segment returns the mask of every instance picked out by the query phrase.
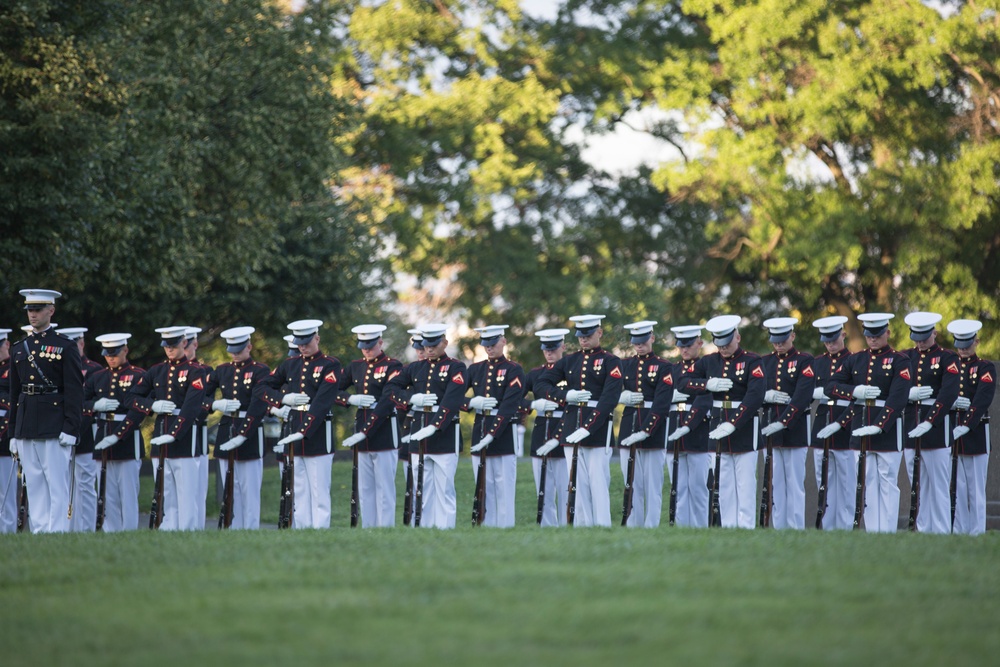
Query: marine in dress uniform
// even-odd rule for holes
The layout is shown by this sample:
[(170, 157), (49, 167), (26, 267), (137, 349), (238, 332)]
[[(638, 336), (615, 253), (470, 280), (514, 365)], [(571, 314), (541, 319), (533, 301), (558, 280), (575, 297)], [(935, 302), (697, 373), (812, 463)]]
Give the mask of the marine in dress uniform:
[(812, 433), (813, 455), (817, 489), (823, 487), (822, 470), (824, 452), (829, 445), (827, 457), (826, 502), (819, 528), (828, 529), (850, 530), (853, 526), (857, 479), (858, 459), (858, 450), (851, 447), (850, 431), (843, 428), (827, 438), (819, 438), (816, 434), (828, 425), (850, 419), (851, 400), (827, 396), (825, 389), (835, 368), (850, 354), (845, 345), (846, 333), (843, 326), (849, 319), (843, 316), (830, 316), (815, 320), (812, 324), (818, 331), (826, 352), (813, 358), (813, 368), (815, 379), (814, 400), (818, 402)]
[[(233, 501), (231, 529), (258, 529), (260, 524), (260, 496), (265, 448), (263, 422), (267, 406), (262, 402), (253, 403), (253, 393), (258, 384), (270, 375), (270, 370), (267, 365), (253, 359), (251, 337), (256, 330), (248, 325), (226, 329), (220, 335), (225, 341), (232, 360), (209, 372), (206, 388), (206, 401), (211, 403), (211, 409), (222, 413), (216, 437), (216, 458), (219, 463), (219, 474), (223, 480), (227, 477), (229, 464), (234, 465), (233, 482)], [(222, 398), (215, 399), (217, 390)]]
[(680, 390), (691, 395), (710, 393), (713, 397), (710, 440), (717, 441), (717, 453), (721, 455), (719, 487), (719, 501), (722, 526), (752, 529), (756, 522), (756, 476), (757, 448), (759, 440), (758, 411), (763, 403), (766, 386), (764, 371), (758, 354), (741, 349), (738, 327), (741, 317), (734, 315), (724, 315), (710, 319), (704, 327), (711, 333), (718, 352), (707, 355), (698, 360), (693, 371), (682, 376)]
[(102, 345), (102, 354), (108, 367), (87, 375), (84, 390), (84, 405), (94, 413), (96, 429), (95, 457), (107, 459), (103, 532), (113, 532), (138, 529), (139, 516), (138, 500), (140, 467), (145, 448), (141, 428), (146, 412), (133, 404), (133, 388), (150, 387), (145, 370), (128, 362), (128, 343), (131, 333), (112, 333), (99, 336), (95, 340)]
[(155, 414), (155, 418), (151, 450), (155, 471), (161, 454), (164, 459), (163, 505), (160, 509), (162, 519), (160, 528), (164, 530), (199, 530), (204, 528), (205, 516), (197, 497), (201, 489), (197, 452), (197, 420), (203, 414), (206, 380), (203, 369), (190, 363), (185, 353), (185, 335), (187, 326), (158, 327), (166, 360), (149, 368), (145, 378), (140, 378), (138, 384), (133, 384), (132, 406), (148, 415)]
[[(395, 525), (396, 509), (396, 488), (395, 481), (401, 425), (393, 403), (385, 390), (389, 377), (402, 369), (402, 362), (385, 355), (382, 334), (387, 326), (379, 324), (363, 324), (353, 328), (357, 347), (361, 350), (362, 358), (351, 362), (340, 379), (337, 403), (342, 404), (357, 407), (354, 423), (354, 433), (342, 442), (343, 447), (356, 447), (358, 458), (358, 490), (362, 527), (391, 527)], [(347, 391), (353, 387), (353, 394)]]
[(293, 528), (329, 528), (331, 519), (331, 480), (334, 440), (330, 411), (337, 398), (338, 386), (343, 370), (340, 360), (323, 354), (320, 348), (319, 328), (324, 324), (321, 320), (305, 319), (288, 324), (301, 355), (288, 358), (257, 386), (254, 398), (281, 410), (282, 417), (286, 420), (289, 434), (278, 441), (275, 451), (295, 456)]
[(10, 344), (9, 335), (13, 331), (9, 329), (0, 329), (0, 534), (16, 532), (17, 496), (17, 465), (9, 449), (10, 434), (8, 427), (8, 415), (10, 411)]
[(524, 374), (521, 365), (511, 361), (504, 356), (506, 341), (504, 330), (509, 326), (504, 324), (475, 328), (480, 335), (480, 342), (487, 354), (487, 360), (470, 364), (466, 378), (468, 389), (474, 393), (463, 405), (463, 410), (475, 412), (470, 451), (474, 455), (471, 460), (474, 478), (478, 481), (480, 455), (486, 457), (485, 507), (479, 509), (484, 512), (483, 525), (502, 528), (513, 527), (515, 523), (515, 495), (517, 462), (515, 452), (515, 428), (524, 392)]
[(795, 336), (794, 326), (799, 320), (790, 316), (766, 319), (762, 324), (768, 330), (773, 352), (761, 358), (767, 384), (764, 400), (762, 435), (772, 447), (772, 462), (771, 525), (777, 529), (805, 529), (805, 482), (806, 454), (810, 436), (811, 417), (810, 413), (815, 385), (812, 355), (798, 351), (794, 346)]
[[(457, 509), (454, 478), (462, 445), (461, 431), (459, 427), (459, 413), (465, 402), (464, 397), (468, 388), (466, 363), (447, 356), (447, 324), (431, 323), (419, 327), (423, 338), (422, 345), (426, 358), (412, 363), (390, 378), (387, 391), (401, 411), (412, 405), (416, 414), (408, 429), (414, 485), (414, 526), (419, 503), (420, 526), (447, 529), (455, 528)], [(418, 504), (418, 491), (422, 497)]]
[(977, 320), (953, 320), (946, 328), (953, 336), (959, 360), (959, 396), (952, 412), (955, 461), (955, 503), (953, 532), (974, 535), (983, 533), (986, 528), (986, 485), (988, 458), (990, 452), (989, 409), (995, 396), (997, 371), (994, 363), (977, 357), (978, 333), (983, 324)]
[[(610, 457), (613, 444), (613, 413), (622, 391), (622, 375), (619, 358), (601, 347), (603, 315), (589, 314), (571, 317), (581, 350), (565, 356), (539, 377), (535, 386), (535, 394), (566, 406), (563, 417), (553, 439), (566, 445), (577, 445), (575, 488), (575, 502), (573, 506), (573, 526), (611, 526), (609, 487), (610, 483)], [(563, 447), (572, 476), (574, 447)]]
[[(71, 482), (73, 514), (70, 518), (69, 531), (74, 532), (93, 532), (96, 526), (99, 464), (94, 457), (95, 431), (94, 414), (85, 401), (78, 442), (72, 459)], [(86, 358), (84, 334), (89, 330), (84, 327), (64, 327), (56, 329), (56, 333), (65, 336), (76, 343), (81, 360), (81, 370), (85, 383), (89, 374), (102, 369), (101, 365)]]
[[(531, 458), (536, 491), (536, 496), (541, 493), (542, 468), (545, 467), (545, 488), (541, 526), (566, 526), (567, 512), (568, 465), (563, 450), (558, 441), (550, 437), (555, 434), (563, 415), (564, 406), (540, 396), (536, 389), (537, 380), (543, 372), (552, 368), (565, 354), (564, 336), (571, 331), (564, 328), (538, 330), (534, 334), (539, 338), (545, 363), (528, 371), (525, 380), (525, 397), (522, 403), (522, 413), (536, 412), (529, 450)], [(534, 400), (529, 401), (527, 396), (530, 392)], [(545, 444), (552, 439), (551, 445)]]
[(898, 478), (904, 434), (901, 421), (908, 397), (911, 380), (908, 358), (892, 349), (888, 343), (890, 333), (889, 322), (894, 316), (886, 313), (865, 313), (857, 317), (863, 324), (868, 349), (848, 356), (837, 365), (826, 387), (826, 395), (836, 400), (854, 400), (852, 408), (842, 419), (827, 426), (816, 435), (821, 439), (833, 435), (850, 422), (853, 448), (863, 449), (866, 453), (864, 525), (868, 532), (895, 532), (898, 526), (899, 506)]
[(673, 391), (672, 364), (652, 352), (656, 339), (653, 329), (657, 322), (644, 320), (624, 325), (636, 355), (621, 360), (622, 384), (623, 388), (618, 401), (624, 407), (619, 429), (619, 455), (623, 477), (628, 483), (628, 471), (631, 448), (634, 442), (636, 447), (633, 469), (631, 509), (626, 526), (652, 528), (660, 526), (668, 417)]
[[(714, 469), (714, 447), (710, 451), (708, 434), (710, 430), (709, 419), (712, 408), (712, 395), (707, 393), (693, 396), (676, 389), (672, 396), (669, 411), (668, 436), (668, 450), (672, 453), (677, 449), (677, 476), (671, 482), (677, 485), (677, 493), (675, 523), (680, 526), (705, 528), (709, 525), (709, 490)], [(673, 365), (671, 374), (674, 388), (678, 387), (683, 376), (693, 372), (703, 346), (702, 327), (696, 324), (671, 327), (682, 361)]]
[[(196, 453), (197, 474), (199, 482), (199, 488), (196, 496), (198, 504), (197, 514), (202, 518), (200, 529), (204, 529), (207, 517), (206, 510), (210, 462), (209, 461), (209, 448), (207, 419), (211, 411), (210, 403), (203, 406), (203, 410), (198, 417), (193, 432), (196, 442)], [(200, 361), (197, 357), (199, 345), (198, 335), (203, 331), (198, 327), (187, 326), (184, 336), (184, 349), (186, 357), (192, 366), (201, 369), (203, 376), (207, 381), (212, 371), (210, 366)]]
[(943, 318), (939, 313), (915, 312), (907, 315), (903, 320), (910, 327), (910, 337), (916, 346), (901, 352), (910, 359), (910, 371), (913, 384), (909, 392), (909, 405), (906, 412), (904, 429), (908, 431), (904, 452), (905, 466), (912, 486), (916, 447), (919, 443), (921, 464), (918, 494), (918, 510), (915, 527), (916, 531), (943, 534), (951, 533), (950, 493), (952, 421), (949, 413), (959, 393), (959, 372), (958, 355), (937, 345), (935, 325)]
[(11, 349), (9, 431), (11, 436), (10, 450), (20, 456), (31, 514), (31, 532), (65, 532), (69, 529), (70, 467), (72, 449), (77, 443), (82, 421), (83, 381), (80, 356), (76, 343), (56, 333), (50, 319), (55, 311), (55, 299), (62, 295), (57, 291), (40, 289), (27, 289), (19, 291), (25, 301), (31, 332)]

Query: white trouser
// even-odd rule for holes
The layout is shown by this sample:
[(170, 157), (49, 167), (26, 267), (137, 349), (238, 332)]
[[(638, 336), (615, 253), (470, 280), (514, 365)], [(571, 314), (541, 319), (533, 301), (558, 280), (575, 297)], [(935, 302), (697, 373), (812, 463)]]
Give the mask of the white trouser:
[[(857, 469), (859, 454), (858, 450), (835, 450), (831, 449), (829, 455), (827, 489), (827, 507), (822, 520), (822, 529), (827, 530), (849, 530), (853, 529), (857, 492)], [(820, 450), (820, 465), (821, 467), (822, 450)]]
[(803, 530), (805, 526), (805, 493), (806, 447), (797, 448), (772, 448), (772, 510), (771, 525), (777, 529), (794, 529)]
[(12, 456), (0, 456), (0, 534), (7, 533), (12, 533), (16, 531), (17, 513), (17, 479), (16, 464)]
[(896, 532), (898, 527), (900, 494), (898, 484), (899, 467), (902, 456), (901, 452), (868, 452), (866, 463), (866, 478), (864, 519), (866, 532)]
[(160, 530), (202, 530), (204, 525), (204, 516), (199, 517), (197, 497), (200, 487), (200, 472), (197, 458), (182, 458), (174, 459), (165, 459), (163, 491), (164, 505)]
[[(258, 529), (260, 524), (260, 494), (262, 482), (263, 466), (263, 459), (234, 461), (233, 517), (230, 529)], [(224, 485), (224, 481), (228, 472), (228, 458), (219, 458), (219, 473)]]
[(329, 528), (331, 520), (331, 481), (333, 453), (319, 456), (296, 456), (294, 468), (294, 501), (293, 528)]
[(71, 483), (73, 490), (73, 513), (69, 523), (69, 531), (74, 532), (94, 532), (96, 528), (97, 500), (98, 492), (97, 486), (99, 473), (101, 465), (100, 460), (96, 460), (92, 452), (88, 454), (77, 454), (74, 458), (74, 470), (75, 482)]
[[(822, 447), (809, 447), (812, 454), (814, 465), (814, 472), (816, 484), (816, 488), (819, 489), (821, 485), (821, 476), (823, 452), (824, 451)], [(830, 452), (832, 462), (832, 455), (835, 450), (831, 449)]]
[[(626, 525), (630, 527), (656, 527), (660, 524), (664, 475), (664, 468), (666, 461), (666, 449), (637, 449), (633, 481), (632, 509)], [(618, 448), (623, 479), (627, 479), (629, 448)]]
[[(712, 457), (710, 453), (680, 452), (678, 462), (677, 494), (675, 523), (679, 526), (704, 528), (708, 526), (709, 490), (707, 484), (707, 479)], [(672, 455), (668, 459), (667, 466), (672, 468)]]
[(125, 461), (109, 461), (107, 467), (105, 501), (105, 518), (102, 530), (106, 532), (114, 532), (126, 530), (136, 530), (138, 526), (139, 515), (138, 511), (139, 477), (141, 460), (127, 460)]
[(365, 527), (391, 527), (395, 525), (396, 503), (396, 493), (395, 476), (399, 453), (394, 449), (389, 451), (366, 452), (358, 452), (358, 478), (361, 525)]
[[(485, 513), (482, 526), (506, 528), (515, 526), (515, 495), (517, 460), (515, 455), (505, 455), (486, 458)], [(478, 482), (479, 455), (471, 456), (474, 484)]]
[(198, 487), (196, 499), (197, 505), (196, 513), (200, 518), (199, 529), (204, 529), (206, 524), (207, 515), (206, 505), (207, 501), (209, 470), (210, 465), (208, 455), (196, 457), (198, 469)]
[[(610, 452), (606, 452), (604, 447), (590, 448), (578, 447), (576, 493), (574, 525), (579, 527), (598, 526), (611, 526), (609, 487), (610, 483)], [(568, 466), (572, 465), (572, 447), (565, 447), (564, 450)]]
[(68, 510), (69, 506), (70, 467), (69, 463), (73, 448), (61, 446), (56, 438), (51, 439), (18, 439), (18, 444), (28, 499), (30, 529), (34, 533), (67, 532), (69, 528)]
[[(423, 483), (421, 491), (421, 516), (420, 527), (447, 529), (453, 529), (456, 524), (456, 513), (457, 509), (454, 479), (459, 459), (458, 454), (424, 454)], [(414, 513), (416, 512), (417, 492), (419, 473), (419, 454), (411, 454), (411, 463), (413, 473)]]
[[(946, 534), (951, 532), (950, 490), (951, 448), (941, 448), (939, 449), (921, 449), (920, 485), (918, 490), (919, 503), (916, 527), (918, 532)], [(907, 473), (912, 486), (913, 477), (914, 449), (904, 449)]]
[(973, 535), (984, 534), (986, 527), (986, 483), (989, 454), (979, 455), (959, 455), (957, 462), (956, 493), (956, 504), (954, 532)]
[[(541, 526), (564, 526), (567, 522), (567, 515), (566, 496), (568, 485), (568, 469), (566, 459), (560, 456), (554, 455), (546, 458), (546, 484)], [(536, 493), (536, 502), (534, 506), (537, 514), (537, 496), (540, 490), (540, 480), (542, 459), (538, 457), (531, 457)]]
[(756, 524), (756, 498), (757, 488), (756, 475), (757, 451), (736, 454), (722, 453), (719, 486), (719, 501), (722, 527), (754, 528)]

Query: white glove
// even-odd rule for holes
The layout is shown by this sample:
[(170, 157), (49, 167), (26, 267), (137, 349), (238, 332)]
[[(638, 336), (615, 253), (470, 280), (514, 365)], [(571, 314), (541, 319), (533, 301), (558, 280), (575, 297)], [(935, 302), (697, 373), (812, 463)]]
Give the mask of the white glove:
[(470, 448), (470, 453), (476, 453), (486, 448), (493, 441), (494, 437), (490, 434), (486, 434), (479, 442)]
[(621, 440), (620, 445), (623, 447), (630, 447), (649, 438), (649, 433), (643, 430), (641, 430), (632, 434)]
[(411, 396), (410, 401), (409, 401), (412, 406), (421, 408), (434, 406), (437, 402), (437, 396), (434, 394), (423, 394), (419, 393)]
[(592, 396), (591, 392), (586, 390), (569, 390), (567, 393), (566, 399), (568, 403), (584, 403), (590, 401)]
[(280, 439), (277, 443), (277, 445), (282, 447), (289, 444), (300, 441), (304, 438), (304, 433), (297, 432), (289, 435), (284, 438)]
[(284, 406), (282, 407), (273, 407), (269, 408), (270, 414), (282, 420), (287, 420), (289, 416), (291, 409), (289, 406)]
[(350, 405), (362, 408), (369, 408), (376, 403), (375, 397), (367, 394), (354, 394), (348, 397), (348, 402)]
[(853, 391), (853, 395), (855, 399), (864, 400), (877, 399), (881, 394), (881, 389), (877, 387), (868, 385), (857, 385)]
[(244, 436), (236, 435), (229, 440), (221, 444), (217, 447), (220, 451), (227, 452), (239, 447), (248, 439)]
[(165, 400), (155, 400), (151, 407), (152, 412), (163, 414), (168, 414), (173, 412), (176, 408), (175, 403)]
[(221, 412), (227, 415), (237, 412), (241, 406), (240, 401), (233, 399), (222, 399), (213, 401), (211, 410)]
[(112, 412), (118, 409), (120, 403), (118, 400), (106, 398), (102, 398), (95, 401), (93, 408), (94, 412)]
[(536, 450), (536, 454), (539, 456), (544, 456), (548, 454), (557, 447), (559, 443), (557, 439), (554, 438), (547, 441)]
[(813, 400), (818, 400), (823, 401), (828, 400), (823, 387), (815, 387), (813, 394)]
[(400, 438), (400, 443), (403, 444), (407, 444), (411, 441), (411, 436), (408, 434), (404, 435)]
[(732, 379), (712, 377), (707, 380), (706, 385), (706, 390), (710, 392), (721, 392), (728, 391), (733, 385)]
[(419, 442), (429, 437), (437, 432), (437, 428), (433, 425), (429, 425), (422, 428), (416, 432), (411, 435), (411, 441)]
[(688, 401), (690, 397), (689, 394), (679, 391), (675, 390), (672, 396), (672, 403), (684, 403)]
[(9, 448), (12, 456), (19, 456), (19, 439), (15, 438), (11, 438), (9, 444)]
[(852, 436), (857, 437), (863, 437), (867, 436), (876, 435), (883, 432), (880, 427), (872, 425), (873, 426), (867, 426), (857, 429), (852, 432)]
[(956, 440), (964, 436), (970, 431), (969, 427), (960, 425), (955, 427), (953, 431), (953, 438)]
[(784, 424), (780, 422), (773, 422), (761, 428), (761, 435), (765, 437), (771, 436), (777, 433), (786, 428)]
[(295, 407), (305, 405), (309, 403), (310, 399), (308, 395), (304, 393), (290, 393), (282, 396), (282, 403), (283, 405)]
[(579, 428), (572, 433), (566, 438), (566, 442), (570, 444), (574, 444), (579, 442), (586, 438), (590, 435), (590, 431), (584, 428)]
[(826, 426), (818, 431), (816, 437), (821, 440), (826, 439), (832, 436), (841, 430), (842, 430), (842, 426), (839, 423), (835, 422)]
[(469, 408), (478, 412), (482, 412), (486, 410), (494, 410), (498, 402), (496, 398), (480, 396), (475, 396), (469, 400)]
[(932, 426), (931, 422), (923, 421), (908, 433), (908, 438), (919, 438), (926, 434), (927, 432), (931, 430)]
[(788, 404), (790, 401), (790, 397), (787, 393), (775, 390), (768, 390), (765, 392), (764, 403), (781, 404)]
[(98, 451), (106, 449), (117, 443), (121, 439), (116, 435), (110, 435), (95, 444), (95, 451)]
[(909, 389), (909, 401), (921, 401), (930, 398), (933, 392), (932, 388), (927, 386), (916, 386)]
[(641, 404), (644, 399), (644, 395), (640, 392), (634, 392), (629, 390), (625, 390), (620, 393), (619, 404), (626, 406), (636, 406)]
[(348, 437), (343, 440), (341, 444), (342, 447), (349, 448), (353, 447), (361, 442), (365, 440), (366, 436), (364, 433), (355, 433)]
[(166, 444), (168, 445), (175, 442), (175, 437), (171, 435), (161, 435), (150, 440), (151, 445), (162, 445)]
[(670, 433), (667, 439), (668, 441), (673, 442), (682, 438), (687, 435), (690, 431), (690, 427), (686, 426), (683, 426)]
[(735, 432), (736, 428), (735, 425), (729, 422), (723, 422), (716, 428), (709, 433), (709, 438), (713, 440), (717, 440), (730, 435)]
[(556, 402), (545, 399), (537, 399), (532, 402), (530, 408), (540, 415), (549, 412), (553, 412), (557, 410), (559, 406)]
[(971, 406), (971, 402), (969, 398), (963, 397), (959, 397), (954, 401), (953, 409), (960, 410), (968, 410)]
[(62, 446), (71, 447), (77, 445), (77, 437), (66, 433), (60, 433), (58, 439), (59, 444)]

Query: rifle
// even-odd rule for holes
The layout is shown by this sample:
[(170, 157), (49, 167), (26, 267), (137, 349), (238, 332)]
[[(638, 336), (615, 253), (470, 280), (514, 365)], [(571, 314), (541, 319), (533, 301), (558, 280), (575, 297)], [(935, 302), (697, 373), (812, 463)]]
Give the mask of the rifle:
[(70, 485), (69, 494), (69, 502), (67, 515), (67, 519), (72, 519), (73, 511), (73, 506), (76, 482), (75, 468), (76, 446), (73, 446), (71, 454), (71, 458), (69, 464)]
[(710, 497), (710, 521), (709, 523), (711, 527), (721, 527), (721, 512), (719, 496), (720, 492), (721, 461), (722, 445), (722, 438), (717, 441), (714, 473), (710, 472), (710, 482), (711, 486)]
[(673, 442), (674, 449), (672, 460), (670, 499), (669, 510), (669, 525), (674, 527), (676, 520), (676, 515), (678, 495), (677, 487), (678, 485), (679, 463), (679, 454), (680, 442), (678, 440)]
[[(865, 505), (866, 463), (866, 458), (870, 442), (870, 436), (866, 436), (861, 439), (860, 452), (858, 464), (855, 517), (853, 523), (853, 530), (861, 530)], [(867, 426), (869, 421), (870, 411), (869, 401), (865, 400), (864, 425)]]
[(355, 444), (353, 448), (352, 459), (352, 489), (350, 515), (350, 524), (351, 528), (357, 528), (359, 521), (359, 460), (359, 445)]
[[(477, 471), (475, 492), (472, 511), (472, 526), (481, 526), (485, 518), (486, 510), (486, 456), (487, 446), (480, 453)], [(483, 437), (486, 417), (490, 414), (490, 410), (485, 410), (480, 423), (480, 441)]]
[(105, 519), (106, 501), (106, 484), (108, 457), (108, 450), (104, 449), (101, 453), (102, 460), (99, 481), (99, 489), (97, 501), (97, 505), (96, 524), (95, 528), (96, 532), (102, 532)]
[[(575, 524), (575, 505), (577, 478), (579, 442), (573, 444), (573, 445), (567, 497), (567, 524), (571, 526)], [(585, 403), (580, 403), (578, 406), (577, 430), (582, 427), (582, 414)]]
[[(817, 495), (817, 514), (815, 528), (822, 531), (822, 523), (827, 507), (827, 490), (829, 470), (829, 462), (831, 438), (824, 439), (824, 446), (821, 467), (820, 484)], [(829, 413), (827, 424), (833, 420), (833, 401), (829, 401)]]
[[(951, 469), (950, 480), (950, 508), (951, 530), (954, 531), (954, 527), (957, 503), (957, 481), (958, 459), (958, 441), (952, 443)], [(968, 417), (963, 415), (962, 426), (967, 425)]]
[[(771, 518), (772, 504), (773, 480), (773, 453), (772, 436), (767, 436), (761, 496), (759, 511), (759, 523), (761, 527), (769, 527)], [(769, 414), (771, 407), (765, 408)]]
[[(910, 508), (908, 522), (908, 530), (912, 532), (916, 532), (916, 523), (919, 510), (919, 501), (920, 471), (922, 459), (921, 448), (922, 437), (916, 439), (914, 450), (912, 481), (910, 496)], [(920, 410), (918, 406), (916, 412), (917, 422), (918, 426), (920, 422)]]
[[(539, 489), (537, 501), (537, 509), (536, 524), (541, 525), (543, 517), (545, 501), (545, 494), (547, 471), (547, 455), (542, 456), (539, 478)], [(545, 427), (544, 442), (548, 442), (550, 435), (551, 420), (552, 412), (545, 412), (546, 425)]]
[[(423, 481), (424, 483), (424, 461), (426, 445), (426, 440), (421, 440), (418, 444), (418, 466), (416, 480), (416, 489), (414, 494), (413, 527), (420, 527), (422, 515)], [(421, 415), (421, 429), (424, 428), (426, 420), (426, 407)]]
[(294, 446), (292, 443), (289, 448), (281, 478), (281, 497), (279, 511), (278, 529), (287, 529), (292, 528), (294, 504)]
[(159, 529), (162, 522), (164, 492), (165, 470), (165, 458), (167, 445), (164, 444), (160, 446), (160, 451), (158, 459), (156, 484), (154, 486), (154, 493), (151, 505), (149, 527), (151, 529)]
[[(621, 526), (626, 526), (633, 507), (634, 480), (636, 452), (637, 447), (634, 441), (629, 447), (629, 454), (623, 499)], [(632, 424), (632, 434), (636, 433), (638, 429), (638, 421), (639, 408), (634, 409)]]
[(17, 469), (17, 481), (18, 485), (17, 494), (17, 514), (16, 531), (19, 533), (29, 529), (29, 524), (28, 498), (26, 490), (25, 478), (19, 456), (14, 456)]
[[(406, 475), (404, 499), (403, 510), (403, 524), (410, 527), (412, 521), (413, 505), (412, 501), (413, 495), (413, 473), (410, 461), (409, 442), (401, 443), (401, 447), (406, 447)], [(400, 432), (405, 434), (409, 431), (413, 416), (409, 415), (404, 418)]]
[(227, 461), (227, 468), (224, 485), (223, 500), (220, 509), (218, 524), (218, 529), (229, 529), (232, 523), (233, 517), (235, 471), (235, 450), (231, 450), (228, 454)]

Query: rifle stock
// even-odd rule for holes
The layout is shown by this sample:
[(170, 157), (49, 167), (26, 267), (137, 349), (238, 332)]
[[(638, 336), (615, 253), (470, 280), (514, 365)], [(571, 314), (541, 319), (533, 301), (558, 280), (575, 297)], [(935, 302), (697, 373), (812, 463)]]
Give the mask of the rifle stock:
[[(577, 480), (578, 457), (579, 451), (579, 442), (575, 442), (573, 446), (570, 471), (569, 472), (569, 484), (567, 496), (567, 524), (571, 526), (575, 523), (575, 504)], [(577, 429), (582, 428), (582, 413), (585, 403), (579, 403), (578, 408)]]
[(234, 492), (235, 476), (235, 449), (229, 452), (227, 459), (227, 467), (224, 486), (223, 497), (218, 524), (218, 529), (229, 529), (232, 523), (233, 515)]
[(102, 459), (99, 480), (99, 488), (97, 502), (97, 509), (95, 531), (102, 532), (105, 519), (106, 505), (106, 487), (107, 477), (108, 449), (103, 449), (101, 455)]
[[(772, 436), (767, 436), (761, 496), (759, 511), (759, 523), (761, 527), (770, 527), (771, 523), (772, 498), (773, 484), (773, 451)], [(768, 414), (771, 408), (766, 408)]]
[[(629, 447), (629, 456), (623, 496), (622, 516), (621, 525), (626, 526), (633, 507), (634, 482), (636, 451), (636, 444), (632, 443)], [(632, 435), (638, 430), (638, 408), (636, 408), (633, 414), (632, 427)]]
[[(486, 492), (486, 455), (487, 447), (480, 452), (477, 470), (476, 483), (472, 512), (472, 526), (481, 526), (485, 518), (486, 510), (485, 498)], [(485, 420), (491, 411), (485, 410), (480, 423), (480, 440), (482, 440), (485, 427)]]
[[(543, 518), (545, 499), (545, 492), (547, 481), (547, 455), (542, 455), (541, 460), (539, 479), (539, 489), (537, 499), (537, 505), (536, 524), (541, 525)], [(548, 442), (550, 438), (551, 412), (545, 412), (546, 423), (544, 437), (544, 442)]]
[[(863, 529), (863, 518), (865, 506), (866, 484), (866, 462), (867, 454), (870, 444), (870, 436), (864, 436), (861, 440), (857, 479), (855, 515), (853, 525), (853, 530), (859, 530)], [(869, 401), (866, 399), (864, 413), (864, 425), (867, 426), (869, 421), (870, 411)]]

